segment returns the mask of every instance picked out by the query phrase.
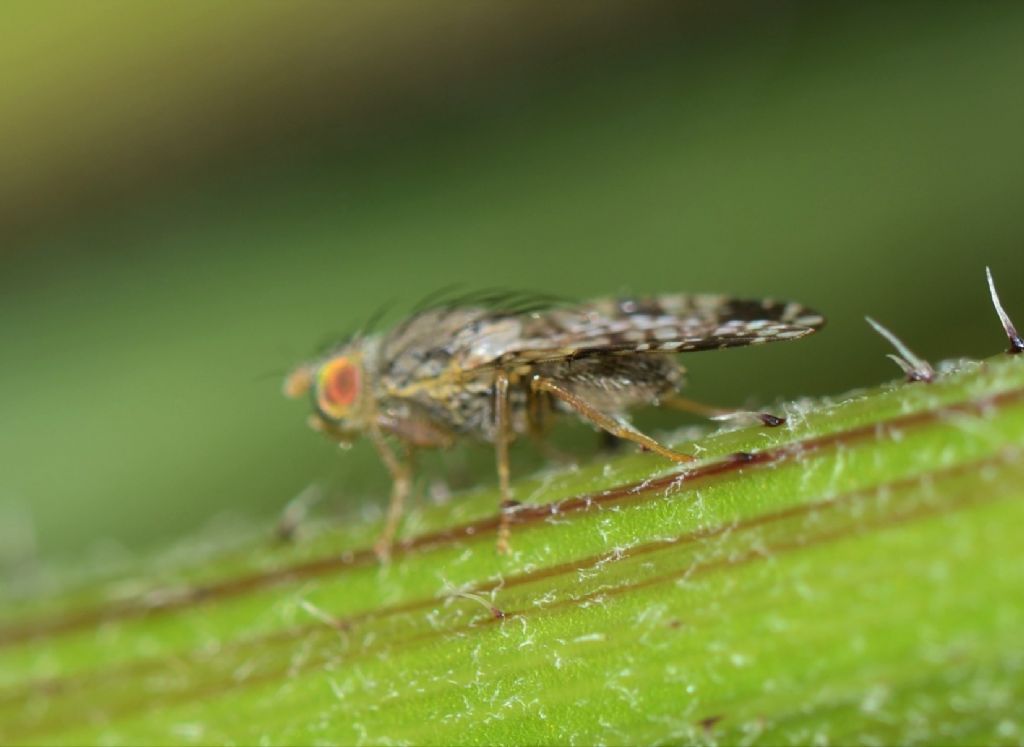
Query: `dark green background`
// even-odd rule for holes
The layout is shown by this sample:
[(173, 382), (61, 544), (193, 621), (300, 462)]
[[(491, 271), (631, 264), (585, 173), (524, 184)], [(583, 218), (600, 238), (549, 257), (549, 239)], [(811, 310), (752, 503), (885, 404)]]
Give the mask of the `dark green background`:
[[(482, 4), (465, 19), (457, 4), (375, 14), (347, 4), (180, 5), (147, 14), (134, 5), (96, 4), (53, 20), (30, 6), (7, 6), (0, 42), (10, 56), (0, 88), (0, 197), (0, 517), (5, 563), (36, 556), (67, 559), (144, 547), (225, 517), (271, 516), (312, 481), (327, 486), (326, 511), (380, 501), (387, 480), (365, 443), (343, 456), (304, 427), (304, 406), (279, 397), (280, 374), (326, 338), (349, 329), (390, 298), (401, 306), (449, 283), (535, 289), (584, 298), (608, 293), (701, 290), (798, 299), (829, 315), (825, 332), (801, 343), (691, 357), (691, 397), (733, 405), (833, 393), (895, 377), (886, 346), (862, 321), (866, 313), (887, 324), (925, 357), (984, 356), (1005, 346), (987, 298), (982, 270), (991, 263), (1010, 311), (1024, 321), (1024, 3), (860, 5), (842, 10), (790, 4), (673, 9), (643, 3), (551, 12), (538, 4), (513, 15)], [(493, 480), (484, 451), (467, 462), (477, 479)]]

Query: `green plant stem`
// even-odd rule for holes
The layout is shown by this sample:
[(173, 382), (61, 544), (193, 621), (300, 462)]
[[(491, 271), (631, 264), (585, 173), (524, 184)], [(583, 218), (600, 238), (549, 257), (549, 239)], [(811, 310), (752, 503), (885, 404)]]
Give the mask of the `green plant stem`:
[(311, 536), (291, 546), (257, 542), (190, 563), (149, 560), (128, 574), (8, 606), (0, 623), (0, 743), (616, 743), (700, 741), (735, 743), (1020, 743), (1021, 738), (1024, 552), (1017, 537), (1024, 518), (1024, 358), (1001, 356), (943, 376), (934, 384), (897, 384), (820, 403), (791, 403), (785, 428), (725, 431), (679, 446), (703, 457), (687, 471), (642, 453), (519, 482), (511, 556), (496, 555), (493, 489), (411, 512), (392, 562), (380, 565), (369, 549), (379, 523), (316, 524)]

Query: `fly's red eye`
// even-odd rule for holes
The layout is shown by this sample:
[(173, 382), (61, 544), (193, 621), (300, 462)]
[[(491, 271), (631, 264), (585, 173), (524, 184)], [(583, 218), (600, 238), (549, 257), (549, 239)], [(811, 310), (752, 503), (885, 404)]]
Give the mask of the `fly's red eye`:
[(356, 396), (358, 386), (357, 373), (353, 365), (345, 365), (336, 368), (329, 377), (325, 393), (326, 397), (332, 404), (343, 405), (350, 405)]
[(321, 407), (329, 416), (342, 417), (347, 409), (356, 399), (359, 389), (359, 368), (346, 358), (341, 358), (324, 365), (319, 374), (319, 398)]

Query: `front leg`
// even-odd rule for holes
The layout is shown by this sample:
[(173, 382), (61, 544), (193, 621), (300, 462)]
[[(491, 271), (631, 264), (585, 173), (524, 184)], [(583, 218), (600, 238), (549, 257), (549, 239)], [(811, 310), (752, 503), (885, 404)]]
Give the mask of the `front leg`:
[(402, 515), (405, 502), (411, 490), (413, 461), (413, 448), (405, 444), (403, 458), (397, 456), (386, 440), (382, 432), (374, 426), (369, 432), (372, 441), (379, 455), (392, 476), (392, 489), (384, 528), (373, 548), (379, 559), (385, 560), (389, 557), (397, 527)]

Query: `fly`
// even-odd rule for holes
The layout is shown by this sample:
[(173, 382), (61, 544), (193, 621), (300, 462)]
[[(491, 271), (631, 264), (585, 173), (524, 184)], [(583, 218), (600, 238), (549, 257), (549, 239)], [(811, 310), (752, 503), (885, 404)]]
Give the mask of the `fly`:
[[(495, 446), (501, 502), (498, 551), (508, 550), (511, 502), (509, 444), (518, 437), (542, 438), (555, 418), (572, 414), (619, 438), (629, 440), (674, 462), (690, 462), (693, 456), (673, 450), (631, 426), (625, 417), (630, 408), (646, 405), (668, 405), (713, 417), (723, 412), (678, 397), (685, 369), (675, 359), (679, 353), (753, 345), (799, 338), (819, 330), (825, 317), (797, 303), (704, 294), (602, 299), (576, 305), (559, 305), (549, 298), (485, 292), (429, 304), (386, 333), (360, 333), (290, 372), (283, 389), (290, 398), (309, 393), (313, 410), (308, 422), (313, 428), (344, 444), (367, 435), (394, 480), (385, 526), (374, 548), (382, 558), (389, 553), (412, 481), (414, 452), (422, 448), (448, 448), (461, 439), (476, 439)], [(782, 419), (762, 415), (765, 425), (778, 425)]]

